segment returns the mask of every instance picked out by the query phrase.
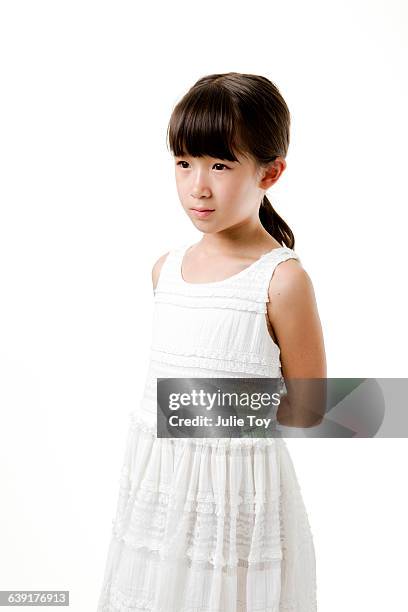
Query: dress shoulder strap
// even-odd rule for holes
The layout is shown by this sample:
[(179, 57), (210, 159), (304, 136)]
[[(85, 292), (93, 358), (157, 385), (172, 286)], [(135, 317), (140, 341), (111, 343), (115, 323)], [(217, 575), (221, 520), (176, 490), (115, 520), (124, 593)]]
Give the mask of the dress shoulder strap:
[(162, 265), (154, 293), (163, 291), (166, 292), (175, 286), (178, 280), (179, 270), (179, 262), (183, 249), (182, 247), (175, 247), (170, 249)]

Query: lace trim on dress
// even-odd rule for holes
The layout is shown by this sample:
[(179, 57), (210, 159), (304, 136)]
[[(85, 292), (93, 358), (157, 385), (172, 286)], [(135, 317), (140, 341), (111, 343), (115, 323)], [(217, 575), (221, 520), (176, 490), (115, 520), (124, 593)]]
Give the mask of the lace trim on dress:
[(151, 550), (159, 550), (161, 559), (172, 559), (177, 560), (187, 558), (220, 567), (237, 565), (241, 552), (248, 564), (283, 558), (278, 527), (266, 530), (266, 526), (272, 518), (279, 526), (279, 500), (270, 501), (255, 510), (256, 514), (228, 507), (228, 514), (220, 509), (211, 513), (201, 513), (196, 509), (188, 507), (180, 501), (169, 498), (168, 503), (155, 506), (143, 503), (138, 490), (134, 495), (130, 494), (113, 522), (112, 534), (118, 539), (125, 541), (127, 546), (133, 549), (145, 547)]
[(275, 343), (272, 345), (276, 347), (276, 359), (272, 362), (261, 361), (256, 353), (252, 356), (248, 353), (239, 355), (233, 354), (227, 354), (227, 358), (222, 358), (213, 353), (212, 355), (203, 355), (197, 354), (172, 352), (161, 350), (155, 347), (151, 348), (151, 359), (161, 363), (168, 363), (172, 365), (193, 368), (198, 368), (236, 372), (244, 372), (248, 374), (254, 373), (266, 377), (274, 377), (274, 374), (280, 366), (279, 358), (280, 350)]
[(185, 295), (179, 292), (170, 292), (160, 291), (155, 294), (155, 302), (175, 305), (190, 308), (216, 308), (231, 309), (241, 311), (247, 311), (262, 314), (267, 312), (266, 302), (257, 300), (247, 296), (239, 296), (233, 295), (229, 296), (223, 295), (212, 295), (199, 296)]

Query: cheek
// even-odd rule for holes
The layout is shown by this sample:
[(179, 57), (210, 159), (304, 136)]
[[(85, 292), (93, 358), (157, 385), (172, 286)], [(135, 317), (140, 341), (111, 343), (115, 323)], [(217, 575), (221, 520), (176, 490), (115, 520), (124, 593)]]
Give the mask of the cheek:
[(179, 195), (180, 196), (184, 196), (185, 198), (185, 194), (187, 189), (187, 185), (186, 181), (181, 178), (176, 176), (176, 188)]
[(220, 196), (225, 204), (225, 209), (231, 212), (238, 214), (247, 212), (250, 207), (248, 183), (243, 182), (223, 186)]

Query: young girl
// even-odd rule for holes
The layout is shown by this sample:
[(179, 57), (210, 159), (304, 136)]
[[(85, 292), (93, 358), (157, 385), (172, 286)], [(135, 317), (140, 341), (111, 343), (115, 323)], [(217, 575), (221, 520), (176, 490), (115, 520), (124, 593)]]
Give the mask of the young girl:
[[(157, 378), (267, 378), (326, 378), (326, 367), (323, 340), (312, 284), (295, 251), (293, 232), (273, 208), (265, 193), (284, 172), (289, 141), (290, 113), (277, 87), (265, 77), (234, 72), (206, 76), (198, 80), (175, 107), (169, 123), (168, 138), (174, 159), (177, 190), (183, 209), (203, 236), (195, 245), (183, 244), (160, 257), (153, 266), (154, 318), (150, 363), (143, 396), (131, 418), (116, 514), (97, 611), (206, 612), (313, 612), (317, 609), (315, 553), (311, 530), (295, 471), (285, 442), (281, 437), (251, 438), (157, 438)], [(316, 423), (304, 422), (284, 404), (277, 411), (278, 424), (307, 427)]]

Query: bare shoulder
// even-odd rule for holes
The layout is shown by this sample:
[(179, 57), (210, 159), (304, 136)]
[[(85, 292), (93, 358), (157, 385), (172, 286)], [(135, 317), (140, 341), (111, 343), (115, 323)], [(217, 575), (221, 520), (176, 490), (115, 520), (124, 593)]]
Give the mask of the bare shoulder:
[(153, 265), (152, 270), (152, 279), (153, 289), (155, 289), (157, 285), (161, 270), (164, 263), (169, 253), (169, 251), (168, 251), (157, 259)]
[(271, 279), (268, 292), (269, 294), (269, 299), (275, 303), (278, 299), (282, 303), (291, 302), (294, 300), (302, 300), (306, 294), (313, 292), (313, 285), (309, 275), (302, 265), (300, 261), (294, 258), (290, 258), (277, 264)]

